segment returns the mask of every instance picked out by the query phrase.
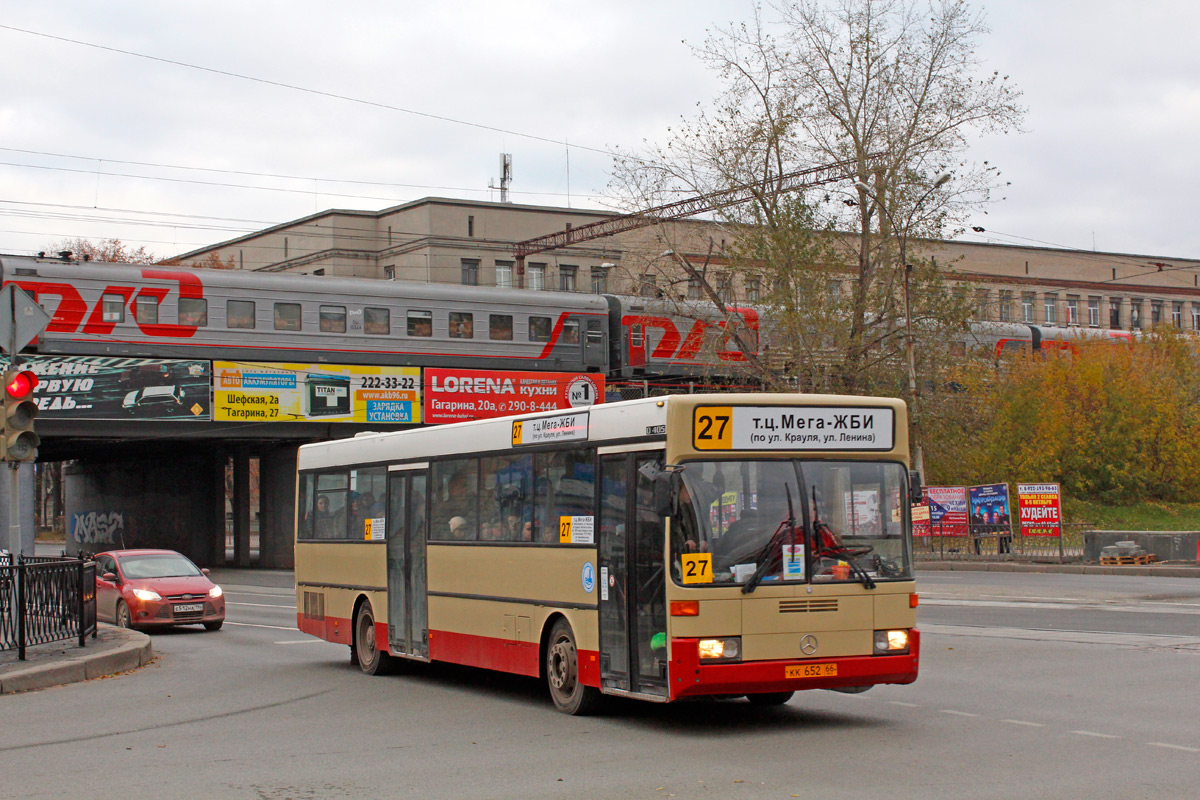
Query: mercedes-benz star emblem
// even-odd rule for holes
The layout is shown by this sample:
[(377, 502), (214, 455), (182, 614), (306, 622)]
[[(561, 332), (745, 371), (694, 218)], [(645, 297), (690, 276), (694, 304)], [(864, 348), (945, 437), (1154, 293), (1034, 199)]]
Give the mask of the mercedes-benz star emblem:
[(800, 641), (800, 650), (806, 655), (812, 655), (818, 650), (818, 641), (816, 637), (810, 634), (805, 634)]

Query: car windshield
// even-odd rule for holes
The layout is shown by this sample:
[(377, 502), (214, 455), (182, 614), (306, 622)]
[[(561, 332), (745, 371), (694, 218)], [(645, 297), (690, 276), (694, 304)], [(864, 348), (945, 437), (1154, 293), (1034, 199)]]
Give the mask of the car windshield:
[(912, 579), (910, 543), (905, 535), (907, 515), (907, 473), (902, 464), (887, 462), (778, 460), (694, 461), (683, 465), (677, 512), (671, 518), (671, 561), (676, 582), (689, 585), (768, 584), (773, 581), (830, 582), (857, 581), (868, 587), (876, 580)]
[(126, 579), (141, 579), (169, 577), (195, 576), (203, 573), (187, 558), (179, 554), (155, 554), (151, 555), (128, 556), (120, 558), (119, 563)]

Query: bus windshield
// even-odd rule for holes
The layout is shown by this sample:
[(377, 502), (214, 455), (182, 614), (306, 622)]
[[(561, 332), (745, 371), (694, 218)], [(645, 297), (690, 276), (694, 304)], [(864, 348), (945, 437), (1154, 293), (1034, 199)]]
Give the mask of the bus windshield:
[[(752, 582), (761, 586), (780, 581), (842, 582), (913, 579), (910, 546), (906, 531), (907, 473), (902, 464), (891, 462), (765, 459), (750, 460), (695, 461), (684, 464), (677, 508), (671, 519), (671, 561), (676, 582), (693, 586), (697, 584), (727, 585)], [(703, 554), (711, 554), (710, 569), (697, 568), (697, 559), (708, 560)]]

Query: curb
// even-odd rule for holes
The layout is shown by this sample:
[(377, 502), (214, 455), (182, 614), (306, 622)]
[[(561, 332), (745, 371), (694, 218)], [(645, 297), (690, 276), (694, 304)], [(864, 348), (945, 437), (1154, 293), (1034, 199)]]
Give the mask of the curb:
[[(56, 658), (44, 657), (38, 661), (0, 671), (0, 694), (29, 691), (107, 676), (135, 669), (149, 662), (153, 656), (150, 636), (143, 633), (102, 624), (96, 641), (83, 648), (74, 647), (63, 657)], [(60, 648), (63, 643), (59, 642), (54, 645)]]
[(1007, 572), (1105, 575), (1143, 576), (1181, 578), (1200, 578), (1200, 565), (1195, 566), (1181, 565), (1135, 565), (1105, 566), (1085, 564), (1037, 564), (1010, 562), (923, 562), (919, 561), (914, 564), (916, 571), (962, 571)]

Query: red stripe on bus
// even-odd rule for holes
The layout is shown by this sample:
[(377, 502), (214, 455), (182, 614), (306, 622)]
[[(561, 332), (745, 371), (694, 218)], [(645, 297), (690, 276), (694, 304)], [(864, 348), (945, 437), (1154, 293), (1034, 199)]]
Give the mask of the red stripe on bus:
[[(671, 643), (671, 699), (719, 694), (740, 694), (830, 688), (890, 683), (905, 684), (916, 680), (918, 672), (920, 636), (915, 628), (910, 633), (910, 652), (904, 655), (888, 656), (866, 656), (779, 660), (724, 664), (699, 664), (697, 639), (674, 639)], [(786, 667), (830, 663), (837, 664), (837, 676), (828, 678), (784, 678)]]

